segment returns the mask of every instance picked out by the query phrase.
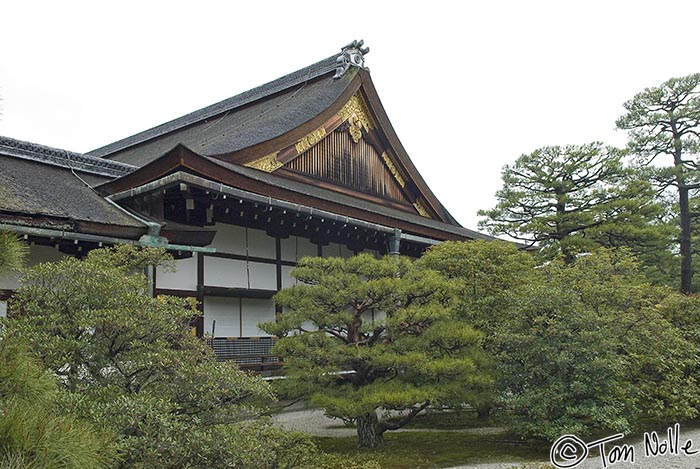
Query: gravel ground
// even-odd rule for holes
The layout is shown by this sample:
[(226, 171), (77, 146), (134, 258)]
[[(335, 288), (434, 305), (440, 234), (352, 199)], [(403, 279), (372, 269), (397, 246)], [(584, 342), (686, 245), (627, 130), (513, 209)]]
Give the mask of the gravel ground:
[(280, 426), (286, 429), (300, 431), (317, 436), (335, 436), (339, 437), (356, 435), (356, 431), (354, 427), (345, 426), (341, 420), (335, 419), (330, 419), (325, 417), (322, 410), (314, 409), (306, 409), (303, 402), (297, 402), (285, 408), (282, 412), (273, 416), (273, 420)]
[[(346, 426), (342, 420), (326, 418), (322, 410), (305, 408), (303, 402), (296, 402), (280, 413), (273, 416), (273, 420), (280, 426), (287, 429), (301, 431), (317, 436), (334, 436), (338, 437), (351, 436), (356, 436), (356, 429), (351, 426)], [(496, 427), (487, 427), (485, 428), (479, 428), (459, 430), (438, 430), (420, 429), (420, 431), (450, 431), (485, 434), (498, 433), (503, 429)], [(411, 429), (400, 429), (396, 431), (415, 431)]]
[[(599, 456), (592, 456), (575, 468), (584, 469), (700, 469), (700, 428), (685, 428), (681, 426), (678, 441), (680, 455), (671, 454), (646, 457), (644, 450), (644, 442), (642, 436), (630, 439), (625, 438), (606, 444), (606, 452), (610, 452), (613, 446), (630, 445), (634, 447), (634, 463), (620, 461), (613, 463), (609, 460), (606, 467)], [(342, 421), (325, 417), (322, 410), (306, 409), (303, 403), (297, 402), (273, 417), (277, 424), (284, 428), (301, 431), (318, 436), (356, 436), (355, 428), (346, 426)], [(513, 462), (509, 463), (495, 463), (475, 464), (456, 467), (451, 469), (508, 469), (512, 468), (537, 469), (554, 466), (549, 466)], [(483, 434), (498, 432), (499, 428), (477, 428), (458, 431), (478, 432)], [(688, 452), (699, 451), (693, 455), (684, 455), (682, 449), (689, 439), (693, 443)], [(667, 439), (666, 430), (664, 429), (658, 434), (660, 443)]]

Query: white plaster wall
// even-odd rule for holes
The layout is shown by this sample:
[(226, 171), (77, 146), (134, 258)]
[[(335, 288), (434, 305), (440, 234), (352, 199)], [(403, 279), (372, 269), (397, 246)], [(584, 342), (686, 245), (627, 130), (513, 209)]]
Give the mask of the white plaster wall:
[(340, 250), (340, 245), (336, 243), (331, 243), (326, 246), (322, 246), (322, 257), (326, 258), (331, 257), (340, 257), (341, 249)]
[(215, 224), (216, 234), (212, 243), (210, 246), (216, 248), (217, 252), (242, 255), (248, 255), (252, 257), (260, 257), (270, 259), (275, 259), (276, 255), (275, 238), (267, 235), (266, 231), (220, 223)]
[(275, 308), (273, 300), (269, 299), (256, 299), (242, 298), (243, 326), (242, 336), (249, 337), (267, 336), (269, 335), (257, 327), (259, 323), (273, 321), (275, 320)]
[(312, 243), (309, 239), (298, 237), (297, 240), (297, 254), (296, 259), (297, 261), (303, 257), (312, 256), (318, 256), (318, 246)]
[(340, 245), (340, 257), (347, 258), (354, 256), (354, 252), (344, 245)]
[(277, 288), (276, 265), (272, 264), (267, 264), (252, 262), (248, 262), (249, 282), (250, 288), (257, 289), (261, 289), (276, 290)]
[(207, 256), (204, 262), (204, 284), (208, 286), (224, 287), (229, 288), (244, 288), (276, 290), (277, 286), (276, 273), (276, 265)]
[(202, 254), (194, 253), (192, 257), (175, 261), (175, 265), (176, 271), (172, 272), (166, 271), (161, 266), (157, 267), (156, 276), (156, 287), (166, 289), (189, 290), (196, 290), (197, 286), (197, 256)]
[[(204, 334), (211, 334), (214, 321), (216, 321), (214, 333), (216, 337), (255, 337), (266, 336), (268, 335), (257, 327), (259, 323), (273, 321), (275, 317), (275, 309), (274, 302), (270, 299), (229, 298), (223, 297), (204, 297)], [(240, 329), (241, 321), (241, 311), (243, 330)]]
[(204, 297), (204, 334), (211, 334), (213, 322), (216, 321), (214, 333), (216, 337), (240, 337), (240, 298), (212, 297)]
[(212, 286), (234, 288), (249, 288), (248, 279), (247, 261), (245, 261), (207, 256), (204, 259), (204, 284), (208, 286)]
[(328, 245), (322, 247), (322, 253), (324, 258), (329, 257), (339, 257), (346, 258), (351, 257), (355, 254), (349, 249), (345, 245), (336, 243), (331, 243)]
[(281, 256), (282, 260), (289, 261), (297, 261), (297, 236), (290, 236), (289, 238), (281, 239)]
[(385, 312), (376, 310), (370, 310), (363, 313), (362, 317), (363, 323), (371, 325), (376, 323), (380, 324), (383, 323), (386, 318)]
[(276, 255), (275, 238), (267, 235), (265, 231), (253, 229), (247, 229), (248, 255), (252, 257), (259, 257), (271, 259), (276, 259)]
[[(26, 266), (29, 267), (44, 262), (50, 262), (57, 261), (66, 256), (67, 255), (62, 253), (53, 247), (36, 245), (31, 245), (26, 261)], [(0, 289), (5, 289), (14, 290), (20, 287), (18, 281), (19, 273), (15, 271), (0, 274)]]
[(282, 288), (287, 288), (297, 284), (297, 281), (290, 274), (291, 270), (295, 267), (287, 266), (282, 266)]
[(281, 240), (281, 248), (282, 260), (291, 261), (295, 262), (303, 257), (310, 256), (317, 256), (318, 251), (318, 247), (309, 240), (308, 239), (294, 236), (290, 236), (289, 238)]
[(216, 248), (218, 252), (243, 255), (246, 255), (246, 228), (238, 226), (221, 223), (215, 224), (216, 234), (213, 241), (210, 246)]

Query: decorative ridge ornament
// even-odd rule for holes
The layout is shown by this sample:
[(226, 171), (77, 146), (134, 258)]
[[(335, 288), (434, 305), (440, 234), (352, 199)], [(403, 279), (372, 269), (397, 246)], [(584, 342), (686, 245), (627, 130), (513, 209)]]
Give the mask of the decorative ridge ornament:
[(364, 64), (364, 55), (369, 53), (369, 47), (362, 47), (365, 41), (361, 40), (359, 41), (355, 40), (341, 49), (341, 55), (337, 57), (336, 61), (338, 65), (333, 79), (337, 79), (343, 76), (351, 66), (354, 66), (369, 71), (369, 70)]

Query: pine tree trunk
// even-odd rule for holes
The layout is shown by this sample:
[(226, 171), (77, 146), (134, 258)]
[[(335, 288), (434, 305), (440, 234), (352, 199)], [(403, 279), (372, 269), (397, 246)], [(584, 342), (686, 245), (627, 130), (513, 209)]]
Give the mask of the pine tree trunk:
[(687, 187), (679, 187), (679, 201), (680, 229), (681, 227), (680, 240), (681, 268), (681, 292), (688, 294), (692, 293), (692, 278), (693, 274), (692, 263), (691, 227), (688, 190)]
[(687, 294), (692, 293), (692, 279), (693, 275), (692, 260), (691, 231), (691, 219), (689, 203), (689, 191), (686, 181), (686, 169), (683, 164), (682, 155), (682, 144), (681, 137), (678, 133), (676, 123), (672, 119), (671, 126), (673, 131), (674, 141), (674, 164), (676, 183), (678, 188), (679, 200), (680, 236), (681, 274), (681, 292)]
[(489, 404), (483, 404), (476, 407), (478, 419), (484, 419), (490, 417), (492, 408), (493, 407)]
[(379, 432), (379, 426), (378, 419), (376, 412), (372, 411), (357, 418), (356, 422), (358, 438), (358, 447), (363, 448), (375, 448), (383, 445), (383, 432)]

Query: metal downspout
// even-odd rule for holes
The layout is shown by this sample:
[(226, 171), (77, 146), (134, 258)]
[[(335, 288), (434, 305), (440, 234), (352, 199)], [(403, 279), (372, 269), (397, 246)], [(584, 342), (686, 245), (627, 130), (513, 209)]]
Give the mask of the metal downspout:
[(159, 244), (158, 240), (163, 239), (165, 240), (165, 244), (167, 244), (167, 239), (159, 236), (162, 227), (159, 223), (148, 221), (119, 205), (110, 198), (113, 196), (108, 196), (103, 199), (128, 216), (135, 219), (148, 227), (147, 235), (142, 236), (139, 241), (144, 243), (144, 237), (149, 237), (148, 242), (152, 240), (157, 244)]
[(401, 230), (395, 227), (393, 234), (389, 237), (388, 241), (389, 245), (389, 255), (398, 256), (400, 253)]

